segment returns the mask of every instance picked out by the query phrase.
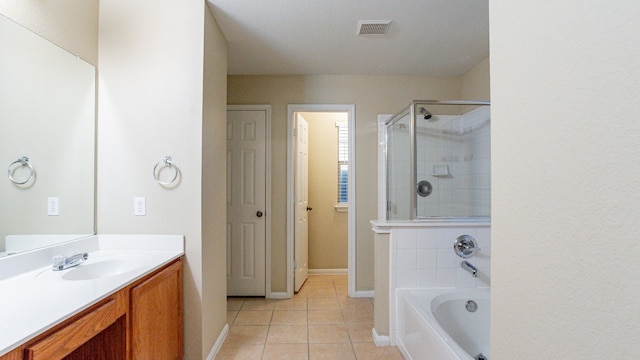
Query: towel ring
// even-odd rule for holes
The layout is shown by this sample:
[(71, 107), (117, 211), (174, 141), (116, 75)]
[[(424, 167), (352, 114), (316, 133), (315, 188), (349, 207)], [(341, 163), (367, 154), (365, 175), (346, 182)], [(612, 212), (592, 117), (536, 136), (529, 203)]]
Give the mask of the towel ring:
[[(171, 156), (166, 156), (156, 164), (153, 169), (153, 176), (156, 182), (164, 186), (168, 186), (173, 184), (176, 180), (178, 176), (179, 171), (177, 167), (173, 164)], [(165, 167), (169, 168), (173, 168), (174, 172), (173, 178), (168, 181), (164, 181), (160, 180), (160, 174)]]
[[(33, 167), (29, 162), (29, 157), (23, 156), (10, 164), (8, 168), (8, 174), (9, 180), (13, 183), (17, 185), (23, 185), (27, 183), (33, 179), (34, 175), (34, 171)], [(16, 180), (13, 176), (14, 171), (18, 168), (18, 164), (20, 166), (24, 166), (28, 167), (29, 171), (29, 175), (27, 179), (23, 181)]]

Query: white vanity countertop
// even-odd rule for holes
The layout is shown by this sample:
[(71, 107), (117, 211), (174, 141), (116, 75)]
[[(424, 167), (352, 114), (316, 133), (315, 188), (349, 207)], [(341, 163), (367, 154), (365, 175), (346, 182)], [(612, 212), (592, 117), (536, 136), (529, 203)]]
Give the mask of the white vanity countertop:
[[(67, 319), (135, 281), (178, 258), (184, 254), (184, 237), (179, 235), (97, 235), (55, 246), (15, 255), (0, 259), (0, 357), (62, 321)], [(94, 263), (106, 257), (132, 259), (141, 265), (116, 275), (88, 280), (64, 280), (60, 278), (74, 269), (52, 272), (52, 255), (65, 254), (88, 251), (89, 257), (87, 264)]]

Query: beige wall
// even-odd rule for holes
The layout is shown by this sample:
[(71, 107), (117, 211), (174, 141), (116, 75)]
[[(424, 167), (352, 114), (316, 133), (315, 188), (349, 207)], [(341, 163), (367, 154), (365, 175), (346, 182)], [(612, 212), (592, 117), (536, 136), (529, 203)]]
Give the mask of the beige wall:
[(461, 99), (466, 100), (490, 100), (490, 59), (487, 58), (466, 72), (461, 78)]
[(338, 174), (337, 164), (338, 154), (338, 143), (336, 122), (347, 122), (347, 113), (317, 113), (305, 113), (301, 115), (309, 122), (309, 205), (313, 210), (309, 212), (309, 236), (308, 240), (309, 250), (309, 269), (348, 269), (348, 264), (348, 212), (336, 212), (335, 207), (337, 202)]
[(598, 3), (573, 0), (555, 2), (492, 0), (490, 5), (492, 121), (492, 285), (491, 338), (492, 359), (636, 359), (640, 357), (640, 341), (638, 301), (640, 295), (639, 246), (636, 234), (640, 231), (640, 167), (638, 163), (640, 156), (640, 74), (638, 64), (640, 57), (639, 2), (616, 0)]
[(228, 104), (272, 104), (272, 111), (272, 243), (272, 291), (286, 291), (286, 145), (287, 104), (355, 104), (356, 108), (356, 217), (356, 259), (357, 265), (356, 290), (373, 290), (373, 235), (369, 221), (377, 218), (377, 114), (398, 112), (414, 99), (458, 99), (460, 95), (461, 80), (457, 77), (447, 78), (437, 78), (422, 76), (360, 76), (338, 75), (293, 76), (228, 76)]
[(202, 313), (203, 335), (203, 357), (204, 359), (227, 322), (226, 311), (226, 231), (220, 231), (226, 228), (226, 117), (227, 46), (226, 41), (216, 21), (207, 7), (205, 10), (204, 89), (202, 168), (202, 261), (203, 282), (202, 289), (203, 309)]
[[(223, 133), (225, 77), (220, 74), (226, 72), (226, 45), (217, 26), (201, 1), (168, 2), (112, 0), (100, 3), (100, 52), (98, 151), (98, 233), (164, 233), (185, 235), (186, 263), (184, 281), (185, 359), (203, 359), (224, 325), (223, 312), (225, 304), (212, 288), (225, 284), (223, 232), (213, 229), (225, 221), (218, 219), (204, 226), (202, 222), (224, 213), (224, 196), (206, 181), (222, 181), (214, 172), (225, 173), (220, 158), (221, 141), (217, 132)], [(172, 188), (164, 188), (155, 182), (152, 175), (153, 166), (168, 154), (180, 170), (179, 184)], [(146, 196), (147, 216), (134, 216), (132, 203), (135, 196)], [(218, 153), (203, 155), (203, 148)], [(211, 62), (204, 65), (206, 39), (206, 59)], [(203, 90), (204, 78), (209, 84)]]
[(97, 66), (98, 56), (98, 20), (99, 0), (62, 0), (50, 1), (28, 0), (0, 0), (0, 13), (8, 17), (27, 28), (72, 53), (78, 55), (83, 59), (92, 64)]

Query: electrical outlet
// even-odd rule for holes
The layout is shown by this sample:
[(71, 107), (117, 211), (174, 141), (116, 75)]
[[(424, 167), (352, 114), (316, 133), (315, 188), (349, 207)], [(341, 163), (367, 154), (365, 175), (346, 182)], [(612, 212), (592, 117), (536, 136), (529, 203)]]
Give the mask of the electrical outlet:
[(47, 215), (50, 216), (59, 216), (59, 198), (57, 197), (49, 197), (47, 200)]
[(145, 197), (135, 197), (134, 200), (134, 215), (137, 216), (145, 216), (146, 214), (146, 204)]

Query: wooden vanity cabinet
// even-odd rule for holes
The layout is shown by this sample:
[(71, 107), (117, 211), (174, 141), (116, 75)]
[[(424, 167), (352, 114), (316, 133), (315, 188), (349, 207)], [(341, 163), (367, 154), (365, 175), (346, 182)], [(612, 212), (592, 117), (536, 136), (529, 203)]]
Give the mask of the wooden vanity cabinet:
[(23, 359), (22, 354), (22, 349), (20, 348), (18, 348), (0, 357), (1, 360), (21, 360)]
[(182, 275), (182, 260), (178, 259), (150, 275), (111, 295), (105, 299), (4, 355), (0, 356), (0, 360), (142, 360), (148, 359), (159, 360), (181, 360), (183, 356)]

